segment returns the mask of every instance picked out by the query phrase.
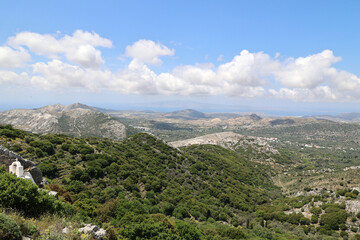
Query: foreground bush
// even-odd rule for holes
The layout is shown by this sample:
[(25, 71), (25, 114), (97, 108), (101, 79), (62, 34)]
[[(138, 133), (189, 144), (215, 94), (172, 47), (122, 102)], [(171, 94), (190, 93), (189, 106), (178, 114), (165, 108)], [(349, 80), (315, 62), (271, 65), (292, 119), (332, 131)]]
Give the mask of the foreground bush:
[(48, 192), (39, 190), (39, 188), (30, 181), (18, 178), (16, 176), (7, 173), (3, 171), (0, 171), (0, 206), (7, 208), (11, 208), (16, 210), (22, 213), (28, 217), (37, 217), (45, 213), (56, 213), (61, 214), (65, 209), (65, 204), (57, 200), (52, 196), (49, 195)]
[(18, 240), (22, 238), (21, 235), (20, 228), (13, 219), (3, 214), (0, 214), (0, 239), (5, 240)]

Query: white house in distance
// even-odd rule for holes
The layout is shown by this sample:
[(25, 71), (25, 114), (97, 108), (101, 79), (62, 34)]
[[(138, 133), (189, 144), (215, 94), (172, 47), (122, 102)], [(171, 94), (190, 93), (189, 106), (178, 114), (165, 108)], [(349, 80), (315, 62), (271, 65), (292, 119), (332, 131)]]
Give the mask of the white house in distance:
[(31, 180), (34, 184), (36, 184), (30, 172), (28, 171), (24, 171), (23, 167), (20, 162), (19, 162), (17, 158), (16, 161), (12, 163), (9, 167), (9, 173), (13, 173), (14, 174), (19, 178), (27, 179)]

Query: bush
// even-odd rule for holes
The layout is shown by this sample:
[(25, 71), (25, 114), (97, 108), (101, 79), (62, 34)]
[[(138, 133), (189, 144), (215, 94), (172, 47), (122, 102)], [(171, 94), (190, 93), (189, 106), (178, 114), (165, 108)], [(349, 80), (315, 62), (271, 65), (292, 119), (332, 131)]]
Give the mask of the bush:
[(183, 219), (189, 217), (189, 215), (187, 211), (184, 207), (178, 206), (180, 207), (176, 207), (174, 210), (173, 214), (176, 218), (181, 219)]
[(12, 219), (4, 214), (0, 214), (0, 239), (9, 240), (22, 240), (20, 228), (13, 219)]
[(344, 238), (342, 239), (347, 239), (348, 235), (348, 233), (344, 231), (343, 231), (341, 232), (340, 233), (340, 237)]
[(147, 219), (143, 222), (139, 223), (130, 224), (124, 227), (120, 232), (122, 236), (126, 237), (126, 239), (134, 240), (141, 239), (171, 239), (175, 240), (186, 239), (193, 239), (195, 240), (200, 238), (181, 238), (177, 236), (173, 226), (167, 219), (159, 220), (161, 219), (155, 219)]
[(239, 228), (232, 227), (228, 228), (220, 234), (224, 237), (226, 237), (230, 239), (245, 239), (246, 237), (246, 236), (240, 228)]
[[(188, 240), (200, 240), (201, 238), (201, 234), (199, 230), (195, 227), (187, 223), (183, 222), (178, 222), (176, 225), (178, 231), (181, 238), (181, 239)], [(230, 235), (235, 235), (237, 236), (241, 234), (237, 232), (237, 231), (235, 232), (229, 232)], [(242, 235), (242, 232), (241, 233)]]
[(49, 195), (46, 191), (39, 191), (38, 187), (30, 181), (19, 178), (11, 174), (5, 173), (0, 173), (0, 205), (3, 207), (9, 207), (21, 212), (26, 216), (31, 217), (36, 217), (42, 214), (47, 212), (52, 213), (61, 213), (64, 209), (64, 205), (53, 197)]
[(318, 222), (318, 215), (315, 215), (315, 214), (311, 216), (311, 223), (313, 224), (317, 224)]
[(39, 168), (44, 175), (45, 176), (52, 179), (58, 177), (59, 175), (58, 169), (56, 164), (52, 163), (50, 163), (42, 162), (39, 166)]
[(30, 146), (35, 147), (41, 149), (41, 150), (49, 155), (53, 155), (55, 153), (53, 144), (49, 141), (45, 140), (38, 140), (30, 142)]
[(311, 213), (315, 215), (318, 215), (322, 213), (322, 212), (321, 208), (317, 207), (312, 207), (310, 210)]
[(355, 234), (354, 237), (354, 239), (359, 240), (360, 240), (360, 234)]
[(348, 198), (353, 198), (353, 199), (357, 198), (357, 195), (355, 193), (351, 192), (347, 192), (347, 194), (346, 192), (344, 196)]
[(326, 213), (322, 215), (321, 214), (320, 224), (324, 226), (326, 230), (337, 230), (339, 229), (339, 225), (345, 223), (345, 222), (347, 218), (347, 213), (345, 210), (333, 208), (327, 208), (326, 211), (330, 211)]
[(24, 136), (24, 132), (20, 130), (16, 129), (0, 129), (0, 136), (2, 136), (13, 139), (18, 138), (16, 137), (20, 138)]
[(310, 223), (310, 219), (309, 219), (305, 217), (301, 217), (300, 220), (300, 224), (303, 225), (309, 225)]

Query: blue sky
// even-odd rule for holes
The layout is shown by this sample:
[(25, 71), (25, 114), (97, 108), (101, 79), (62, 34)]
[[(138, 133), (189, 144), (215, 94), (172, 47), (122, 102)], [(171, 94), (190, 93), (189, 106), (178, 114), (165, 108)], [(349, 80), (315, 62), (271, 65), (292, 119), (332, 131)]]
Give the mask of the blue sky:
[(118, 109), (149, 109), (163, 111), (190, 108), (206, 111), (263, 112), (289, 115), (330, 114), (342, 112), (359, 112), (360, 88), (360, 49), (358, 45), (360, 20), (358, 13), (359, 1), (134, 1), (89, 1), (2, 1), (0, 11), (0, 110), (15, 108), (29, 108), (58, 103), (68, 104), (78, 102), (96, 106)]

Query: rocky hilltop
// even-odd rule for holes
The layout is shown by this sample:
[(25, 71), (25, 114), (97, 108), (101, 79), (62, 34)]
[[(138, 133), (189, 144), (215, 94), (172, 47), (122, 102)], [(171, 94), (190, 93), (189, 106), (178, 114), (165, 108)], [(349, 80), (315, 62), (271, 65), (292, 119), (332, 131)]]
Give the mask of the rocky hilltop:
[(194, 145), (205, 145), (203, 144), (218, 145), (229, 149), (236, 150), (240, 148), (245, 149), (250, 146), (256, 151), (261, 152), (265, 152), (273, 154), (279, 154), (277, 150), (268, 144), (269, 141), (278, 141), (274, 138), (266, 138), (260, 137), (246, 136), (232, 132), (221, 132), (219, 133), (210, 134), (194, 138), (178, 141), (170, 142), (169, 145), (176, 148), (189, 146)]
[(202, 145), (204, 144), (219, 145), (223, 147), (229, 148), (233, 148), (233, 146), (241, 140), (244, 136), (242, 135), (231, 132), (222, 132), (218, 133), (210, 134), (194, 138), (179, 141), (171, 142), (168, 144), (176, 148), (193, 145)]
[(125, 126), (108, 115), (98, 111), (94, 108), (80, 103), (75, 103), (67, 106), (59, 104), (47, 106), (36, 109), (16, 109), (3, 112), (0, 113), (0, 124), (10, 124), (17, 128), (36, 133), (43, 134), (53, 133), (57, 134), (61, 133), (79, 137), (90, 136), (104, 137), (119, 140), (126, 138), (126, 131)]

